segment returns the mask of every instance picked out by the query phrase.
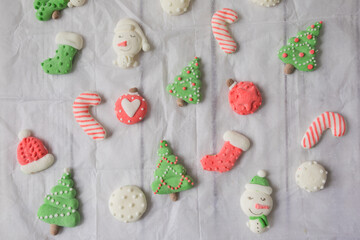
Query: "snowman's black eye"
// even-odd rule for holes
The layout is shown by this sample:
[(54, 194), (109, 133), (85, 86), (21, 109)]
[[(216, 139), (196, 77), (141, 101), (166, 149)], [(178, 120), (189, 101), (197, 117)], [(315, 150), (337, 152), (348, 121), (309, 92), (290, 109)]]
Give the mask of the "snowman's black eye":
[(263, 201), (265, 201), (267, 199), (265, 198), (259, 198)]
[(130, 37), (135, 38), (135, 35), (130, 35)]
[(118, 35), (119, 38), (123, 38), (123, 35)]
[(248, 199), (251, 200), (254, 198), (249, 196)]

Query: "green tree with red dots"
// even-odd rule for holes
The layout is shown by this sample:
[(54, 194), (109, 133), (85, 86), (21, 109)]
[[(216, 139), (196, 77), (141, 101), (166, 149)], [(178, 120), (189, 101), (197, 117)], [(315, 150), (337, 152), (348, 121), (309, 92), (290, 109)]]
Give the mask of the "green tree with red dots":
[(184, 106), (186, 102), (187, 103), (196, 104), (201, 101), (201, 93), (200, 89), (202, 84), (200, 80), (201, 76), (200, 65), (200, 59), (196, 56), (182, 71), (181, 75), (176, 76), (174, 82), (168, 85), (166, 89), (172, 95), (178, 98), (177, 103), (180, 107)]
[(297, 36), (293, 37), (288, 40), (287, 45), (283, 46), (279, 51), (278, 55), (279, 59), (286, 63), (285, 69), (285, 73), (290, 74), (294, 72), (295, 68), (301, 71), (305, 71), (307, 72), (315, 70), (317, 66), (316, 61), (316, 52), (317, 52), (315, 48), (320, 31), (323, 22), (320, 21), (308, 27), (306, 31), (302, 31), (298, 32)]
[(171, 196), (170, 196), (172, 200), (176, 201), (177, 197), (173, 194), (187, 190), (192, 188), (194, 184), (193, 180), (190, 176), (186, 174), (186, 169), (182, 165), (178, 164), (178, 157), (172, 154), (172, 150), (167, 142), (167, 141), (162, 140), (159, 147), (158, 152), (159, 157), (157, 163), (157, 167), (154, 173), (155, 179), (152, 184), (151, 187), (155, 195), (156, 194), (172, 194)]

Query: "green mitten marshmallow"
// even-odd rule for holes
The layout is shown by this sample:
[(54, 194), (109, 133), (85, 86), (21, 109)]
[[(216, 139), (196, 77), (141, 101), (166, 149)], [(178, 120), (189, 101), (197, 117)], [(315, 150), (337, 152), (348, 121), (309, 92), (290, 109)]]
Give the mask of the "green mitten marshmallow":
[(178, 164), (178, 157), (172, 154), (172, 150), (167, 142), (163, 140), (160, 144), (158, 151), (158, 155), (157, 168), (154, 173), (155, 179), (152, 184), (151, 187), (155, 195), (156, 194), (169, 194), (184, 191), (192, 188), (194, 184), (193, 179), (188, 175), (186, 175), (186, 169), (182, 165)]
[(69, 1), (70, 0), (35, 0), (33, 4), (35, 9), (36, 11), (37, 9), (36, 15), (37, 19), (41, 21), (47, 21), (51, 19), (54, 11), (59, 11), (64, 9), (68, 7), (67, 5)]
[(200, 80), (201, 77), (200, 64), (199, 65), (200, 59), (195, 56), (195, 59), (189, 63), (190, 64), (183, 69), (181, 74), (175, 77), (174, 83), (169, 84), (166, 89), (172, 95), (188, 103), (195, 104), (199, 103), (201, 100), (201, 94), (200, 90), (202, 84)]
[(279, 50), (278, 55), (279, 59), (283, 61), (284, 63), (293, 65), (297, 69), (301, 71), (305, 71), (307, 72), (315, 70), (317, 66), (315, 57), (317, 51), (315, 48), (320, 31), (323, 22), (320, 21), (308, 27), (306, 31), (302, 31), (298, 32), (297, 36), (293, 37), (288, 40), (287, 45), (284, 46)]
[(76, 190), (73, 188), (74, 182), (71, 178), (70, 170), (66, 169), (60, 180), (58, 180), (58, 184), (51, 189), (51, 193), (45, 196), (44, 203), (38, 210), (37, 216), (41, 220), (49, 224), (65, 227), (74, 227), (79, 224), (80, 220), (80, 215), (78, 211), (77, 211), (79, 204), (78, 200), (75, 198), (76, 194)]
[(66, 74), (70, 72), (72, 68), (72, 64), (74, 57), (78, 50), (81, 50), (83, 46), (83, 38), (79, 34), (68, 32), (61, 32), (57, 34), (55, 41), (58, 46), (55, 57), (48, 59), (41, 63), (41, 65), (44, 71), (49, 74)]

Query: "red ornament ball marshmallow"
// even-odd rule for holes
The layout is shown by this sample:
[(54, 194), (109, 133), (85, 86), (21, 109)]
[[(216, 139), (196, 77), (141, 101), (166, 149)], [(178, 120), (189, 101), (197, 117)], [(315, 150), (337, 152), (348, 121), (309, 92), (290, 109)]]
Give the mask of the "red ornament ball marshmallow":
[(231, 79), (227, 80), (227, 85), (229, 88), (229, 95), (228, 97), (230, 105), (233, 111), (241, 115), (246, 115), (251, 114), (258, 110), (262, 103), (262, 98), (261, 94), (259, 90), (255, 84), (251, 82), (237, 82)]
[(138, 90), (137, 88), (130, 88), (129, 93), (122, 96), (116, 101), (115, 105), (115, 109), (116, 115), (120, 122), (130, 125), (137, 123), (143, 120), (147, 112), (147, 104), (146, 99), (139, 95)]

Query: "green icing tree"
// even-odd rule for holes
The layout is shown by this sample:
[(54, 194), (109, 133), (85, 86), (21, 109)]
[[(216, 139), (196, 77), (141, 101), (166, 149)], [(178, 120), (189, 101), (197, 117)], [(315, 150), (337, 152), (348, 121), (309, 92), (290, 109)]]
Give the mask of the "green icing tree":
[(201, 76), (200, 65), (200, 59), (195, 56), (195, 59), (189, 63), (190, 64), (183, 69), (181, 74), (175, 77), (174, 83), (169, 84), (166, 89), (172, 95), (178, 98), (177, 103), (180, 107), (184, 106), (185, 102), (193, 104), (198, 104), (201, 100), (201, 94), (200, 90), (202, 84), (200, 80)]
[(293, 37), (288, 40), (287, 45), (283, 46), (279, 51), (278, 55), (279, 59), (283, 61), (286, 65), (284, 70), (286, 74), (290, 74), (294, 72), (295, 68), (301, 71), (305, 71), (307, 72), (315, 70), (317, 66), (316, 61), (316, 54), (317, 50), (315, 48), (320, 31), (323, 22), (320, 21), (308, 27), (306, 31), (302, 31), (298, 32), (297, 36)]
[(37, 9), (36, 15), (37, 19), (41, 21), (47, 21), (51, 19), (54, 12), (62, 10), (66, 8), (69, 1), (70, 0), (35, 0), (33, 4), (35, 9), (36, 11)]
[(59, 44), (58, 48), (54, 57), (46, 60), (41, 63), (41, 65), (44, 71), (49, 74), (66, 74), (70, 72), (72, 68), (72, 64), (74, 57), (78, 50), (81, 50), (83, 45), (83, 39), (79, 34), (67, 32), (59, 32), (56, 37), (56, 44)]
[(80, 221), (80, 215), (78, 211), (77, 211), (79, 204), (78, 200), (75, 198), (76, 194), (76, 190), (73, 188), (74, 182), (71, 178), (70, 170), (66, 169), (60, 180), (58, 180), (58, 185), (57, 185), (51, 189), (51, 193), (47, 195), (44, 200), (44, 204), (40, 206), (37, 214), (39, 219), (51, 225), (51, 233), (56, 236), (58, 229), (56, 229), (60, 226), (65, 227), (75, 227)]
[(160, 141), (160, 146), (158, 150), (158, 155), (157, 168), (154, 173), (155, 179), (152, 184), (151, 187), (155, 195), (156, 194), (171, 194), (170, 197), (173, 201), (177, 201), (177, 196), (175, 193), (187, 190), (192, 188), (194, 184), (193, 180), (190, 176), (186, 174), (186, 169), (182, 165), (178, 164), (178, 157), (172, 154), (172, 150), (169, 145), (165, 140)]

